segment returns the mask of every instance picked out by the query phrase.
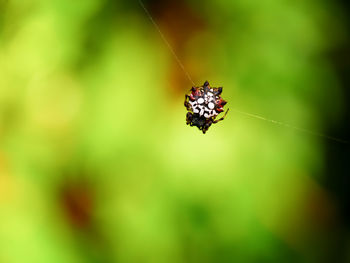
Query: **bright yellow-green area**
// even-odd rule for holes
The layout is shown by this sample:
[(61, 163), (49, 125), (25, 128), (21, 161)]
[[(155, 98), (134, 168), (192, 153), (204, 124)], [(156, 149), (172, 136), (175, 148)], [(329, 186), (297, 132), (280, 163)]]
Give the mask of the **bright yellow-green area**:
[[(137, 1), (86, 0), (82, 1), (54, 0), (0, 0), (0, 262), (11, 263), (150, 262), (154, 263), (211, 262), (320, 262), (332, 242), (328, 237), (331, 228), (322, 216), (332, 220), (336, 215), (336, 210), (328, 193), (318, 184), (323, 168), (323, 138), (314, 136), (240, 113), (246, 112), (322, 133), (324, 126), (336, 120), (342, 109), (341, 96), (333, 70), (324, 55), (328, 49), (341, 41), (342, 27), (331, 1), (244, 0), (190, 1), (187, 5), (206, 20), (206, 30), (193, 35), (186, 45), (189, 56), (205, 63), (208, 74), (194, 80), (200, 86), (206, 79), (214, 86), (224, 86), (223, 96), (231, 109), (225, 121), (211, 127), (205, 136), (198, 130), (185, 125), (183, 98), (169, 89), (169, 73), (174, 58)], [(88, 210), (89, 223), (75, 224), (66, 210), (61, 192), (66, 185), (79, 189), (93, 201)], [(324, 214), (320, 217), (310, 211), (311, 207), (321, 207)], [(184, 91), (191, 87), (178, 87)]]

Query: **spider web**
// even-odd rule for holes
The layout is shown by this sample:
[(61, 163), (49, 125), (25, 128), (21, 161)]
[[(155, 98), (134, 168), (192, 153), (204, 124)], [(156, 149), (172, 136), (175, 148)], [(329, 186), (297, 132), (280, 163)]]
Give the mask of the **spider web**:
[[(243, 111), (233, 108), (229, 108), (238, 113), (254, 118), (262, 120), (268, 122), (291, 129), (311, 135), (334, 141), (340, 143), (345, 144), (349, 144), (349, 141), (338, 138), (325, 134), (317, 132), (307, 129), (299, 127), (275, 120), (263, 117), (258, 115)], [(179, 58), (171, 45), (150, 13), (142, 1), (143, 0), (137, 0), (153, 25), (156, 29), (160, 35), (163, 41), (184, 73), (190, 82), (195, 86), (195, 84), (189, 73)]]

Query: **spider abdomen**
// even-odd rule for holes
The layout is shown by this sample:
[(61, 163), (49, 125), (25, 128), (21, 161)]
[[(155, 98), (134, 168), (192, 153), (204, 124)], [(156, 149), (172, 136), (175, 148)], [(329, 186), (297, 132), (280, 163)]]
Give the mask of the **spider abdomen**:
[(184, 104), (188, 111), (186, 119), (187, 124), (191, 126), (197, 126), (204, 133), (208, 130), (212, 123), (216, 123), (224, 119), (227, 112), (227, 110), (223, 118), (216, 120), (218, 114), (224, 111), (223, 107), (227, 102), (223, 100), (220, 96), (222, 92), (222, 87), (215, 88), (211, 88), (207, 80), (202, 86), (198, 87), (192, 87), (190, 95), (186, 94), (185, 96), (185, 100)]

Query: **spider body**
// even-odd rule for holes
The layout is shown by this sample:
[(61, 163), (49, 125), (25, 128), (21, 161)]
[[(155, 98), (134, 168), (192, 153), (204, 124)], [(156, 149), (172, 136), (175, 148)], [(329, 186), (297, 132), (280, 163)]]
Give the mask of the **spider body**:
[(216, 123), (224, 119), (228, 111), (228, 109), (222, 118), (216, 120), (216, 118), (220, 113), (224, 111), (223, 107), (227, 102), (221, 98), (222, 87), (214, 88), (210, 87), (208, 80), (202, 86), (198, 87), (192, 87), (190, 95), (185, 94), (185, 100), (184, 105), (188, 111), (186, 117), (186, 121), (187, 125), (195, 126), (202, 131), (204, 135), (211, 125)]

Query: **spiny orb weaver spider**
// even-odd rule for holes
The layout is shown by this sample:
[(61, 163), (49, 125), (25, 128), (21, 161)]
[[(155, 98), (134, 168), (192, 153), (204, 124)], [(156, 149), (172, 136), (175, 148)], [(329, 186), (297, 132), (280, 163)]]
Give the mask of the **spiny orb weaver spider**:
[(209, 82), (207, 81), (202, 85), (204, 86), (190, 88), (191, 93), (185, 95), (184, 105), (188, 111), (186, 118), (186, 124), (192, 126), (196, 126), (205, 134), (211, 125), (223, 120), (228, 112), (229, 108), (225, 113), (224, 116), (216, 120), (217, 115), (224, 111), (223, 107), (227, 102), (221, 98), (220, 94), (222, 93), (222, 87), (214, 88), (210, 87)]

